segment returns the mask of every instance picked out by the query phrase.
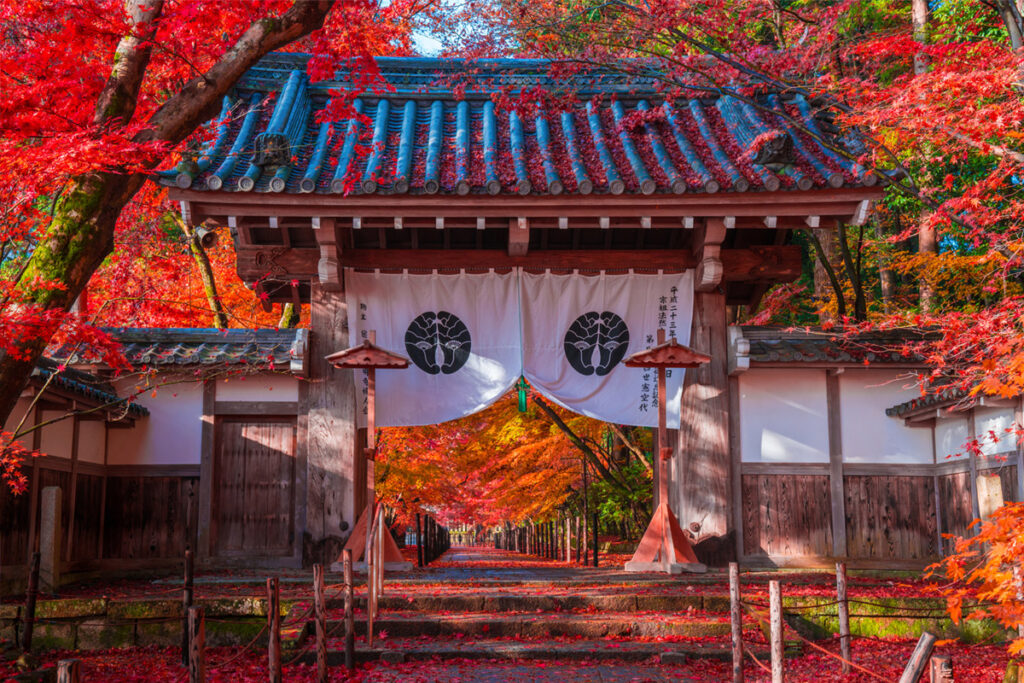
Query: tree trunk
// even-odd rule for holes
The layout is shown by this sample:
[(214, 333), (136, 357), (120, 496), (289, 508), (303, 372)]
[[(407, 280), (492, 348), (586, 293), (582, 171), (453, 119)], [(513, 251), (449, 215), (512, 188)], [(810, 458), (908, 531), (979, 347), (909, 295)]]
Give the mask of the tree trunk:
[(844, 223), (838, 221), (837, 226), (839, 249), (848, 278), (854, 291), (854, 319), (863, 322), (866, 318), (866, 299), (861, 278), (860, 257), (862, 246), (862, 240), (858, 240), (858, 255), (855, 261), (852, 255), (849, 246), (847, 230)]
[(804, 229), (804, 233), (808, 238), (814, 248), (816, 256), (814, 271), (815, 298), (822, 311), (819, 316), (821, 323), (836, 322), (835, 317), (829, 312), (824, 309), (824, 303), (828, 296), (827, 292), (830, 287), (836, 297), (838, 318), (846, 317), (846, 304), (842, 286), (831, 264), (836, 252), (836, 237), (834, 231), (827, 229)]
[[(47, 320), (37, 335), (16, 340), (17, 354), (0, 354), (0, 424), (7, 419), (38, 360), (68, 310), (114, 244), (114, 228), (121, 212), (145, 181), (144, 175), (98, 172), (71, 178), (54, 209), (52, 217), (19, 282), (26, 291), (22, 300), (14, 303), (33, 310)], [(216, 112), (221, 99), (241, 76), (264, 55), (320, 28), (335, 0), (312, 0), (293, 4), (281, 17), (268, 16), (254, 22), (208, 71), (185, 84), (151, 115), (147, 126), (135, 136), (134, 142), (161, 140), (176, 146)], [(131, 24), (129, 32), (120, 40), (114, 54), (110, 76), (96, 100), (94, 122), (98, 132), (133, 121), (139, 91), (146, 75), (163, 5), (162, 0), (126, 0), (126, 12)]]
[(176, 217), (176, 221), (188, 240), (190, 250), (199, 272), (208, 304), (213, 314), (213, 326), (218, 329), (226, 329), (229, 325), (228, 318), (222, 303), (209, 257), (196, 230), (179, 217)]
[(282, 306), (282, 314), (278, 324), (278, 329), (291, 329), (296, 327), (300, 320), (300, 309), (293, 303), (287, 303)]
[(103, 260), (113, 249), (114, 229), (118, 215), (128, 201), (142, 185), (143, 176), (123, 176), (104, 173), (73, 179), (58, 201), (51, 222), (32, 255), (20, 282), (36, 284), (26, 292), (26, 301), (40, 313), (48, 316), (49, 322), (36, 336), (19, 340), (17, 357), (9, 354), (0, 354), (0, 422), (8, 417), (38, 360), (63, 318)]
[(888, 252), (889, 246), (886, 242), (886, 234), (877, 218), (872, 220), (877, 246), (877, 265), (879, 272), (880, 286), (884, 312), (888, 315), (894, 312), (894, 302), (896, 282), (894, 273), (889, 265), (890, 261)]

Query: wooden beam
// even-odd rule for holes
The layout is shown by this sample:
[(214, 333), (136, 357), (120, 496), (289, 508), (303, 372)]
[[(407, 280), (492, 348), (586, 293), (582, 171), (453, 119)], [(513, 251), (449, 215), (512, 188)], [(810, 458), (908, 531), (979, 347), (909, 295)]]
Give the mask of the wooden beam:
[[(317, 278), (326, 291), (341, 291), (341, 273), (339, 269), (340, 254), (341, 250), (338, 242), (335, 218), (312, 217), (312, 226), (315, 232), (319, 246), (319, 257), (315, 271)], [(253, 281), (242, 274), (242, 251), (237, 249), (239, 275), (245, 281)], [(284, 263), (278, 263), (287, 273), (292, 274), (289, 266)], [(293, 250), (282, 251), (281, 256), (306, 250)], [(270, 262), (277, 263), (276, 256)], [(258, 275), (253, 279), (258, 279), (262, 275)]]
[(695, 229), (694, 236), (694, 242), (698, 263), (695, 281), (695, 292), (707, 292), (715, 290), (721, 283), (724, 273), (724, 267), (720, 258), (721, 246), (726, 234), (727, 227), (726, 220), (718, 218), (708, 218), (700, 228)]
[(298, 414), (298, 402), (256, 401), (214, 401), (214, 415), (223, 415), (262, 416), (266, 415), (279, 416)]
[(529, 219), (524, 217), (509, 219), (509, 226), (508, 255), (513, 257), (520, 256), (524, 256), (528, 253), (530, 232), (529, 225)]
[[(195, 191), (169, 188), (171, 200), (187, 200), (193, 202), (193, 210), (210, 216), (275, 215), (279, 217), (329, 215), (393, 216), (397, 212), (407, 217), (416, 216), (457, 215), (452, 211), (461, 210), (471, 217), (482, 216), (491, 217), (524, 216), (597, 215), (726, 216), (789, 215), (854, 216), (859, 201), (880, 199), (884, 194), (881, 187), (765, 193), (761, 192), (704, 194), (660, 195), (655, 197), (597, 195), (581, 196), (470, 196), (457, 198), (439, 195), (356, 195), (284, 194), (263, 195), (248, 193)], [(821, 211), (807, 209), (810, 204), (829, 208)]]
[[(390, 269), (423, 269), (425, 264), (438, 269), (500, 270), (518, 267), (541, 270), (568, 271), (575, 269), (602, 270), (661, 270), (677, 272), (696, 267), (699, 263), (690, 250), (549, 250), (533, 251), (523, 256), (511, 256), (505, 250), (487, 249), (353, 249), (339, 254), (334, 268), (348, 267)], [(747, 249), (720, 249), (718, 257), (723, 269), (722, 282), (789, 282), (799, 278), (801, 271), (800, 248), (794, 245), (758, 246)], [(318, 280), (318, 267), (321, 250), (307, 248), (286, 249), (266, 247), (237, 250), (237, 271), (243, 281), (252, 282), (266, 276), (270, 265), (281, 270), (285, 279)]]

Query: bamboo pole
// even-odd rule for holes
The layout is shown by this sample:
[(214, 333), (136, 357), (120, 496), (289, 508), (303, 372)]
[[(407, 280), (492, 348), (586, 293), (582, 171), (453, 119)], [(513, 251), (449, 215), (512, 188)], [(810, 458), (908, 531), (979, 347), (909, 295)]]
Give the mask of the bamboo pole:
[(188, 609), (189, 645), (189, 683), (205, 683), (206, 668), (205, 663), (205, 629), (204, 612), (202, 607), (193, 606)]
[(773, 579), (769, 584), (770, 610), (770, 639), (771, 671), (772, 683), (783, 683), (784, 679), (783, 662), (784, 649), (782, 619), (781, 590), (779, 581)]
[(355, 666), (354, 661), (354, 639), (355, 635), (354, 612), (354, 595), (352, 549), (344, 549), (343, 554), (343, 571), (344, 593), (345, 625), (344, 652), (346, 670), (353, 671)]
[(732, 643), (732, 661), (733, 683), (743, 683), (744, 679), (743, 668), (742, 613), (740, 598), (740, 589), (738, 563), (729, 562), (730, 604), (731, 631)]
[(327, 683), (328, 679), (327, 652), (327, 628), (326, 603), (324, 591), (324, 572), (322, 564), (314, 564), (313, 569), (316, 646), (317, 674), (317, 683)]
[(842, 665), (842, 674), (850, 674), (851, 648), (851, 640), (849, 616), (849, 605), (847, 595), (847, 576), (845, 563), (839, 561), (836, 565), (837, 599), (840, 642), (840, 654), (843, 659)]

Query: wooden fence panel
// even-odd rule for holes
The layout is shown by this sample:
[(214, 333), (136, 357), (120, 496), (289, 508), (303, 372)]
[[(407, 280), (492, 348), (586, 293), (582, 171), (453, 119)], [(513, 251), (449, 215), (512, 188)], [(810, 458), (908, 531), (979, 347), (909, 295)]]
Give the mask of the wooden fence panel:
[(828, 556), (832, 554), (831, 510), (828, 475), (772, 475), (758, 474), (742, 476), (743, 520), (744, 555), (800, 556)]
[(198, 477), (162, 477), (129, 476), (131, 477), (108, 477), (104, 537), (104, 559), (136, 559), (181, 558), (186, 548), (195, 548), (198, 510)]
[(101, 518), (103, 477), (96, 475), (79, 474), (76, 481), (76, 489), (73, 536), (71, 547), (71, 557), (72, 561), (97, 559), (99, 538), (102, 532), (100, 524)]
[(952, 534), (958, 536), (965, 536), (969, 525), (974, 520), (970, 488), (970, 476), (968, 471), (938, 476), (941, 517), (941, 529), (943, 534)]
[[(31, 496), (30, 489), (16, 496), (10, 490), (6, 483), (0, 482), (0, 564), (11, 566), (27, 563), (28, 557), (28, 546), (31, 503)], [(31, 469), (26, 466), (25, 473), (31, 478)]]
[(927, 476), (848, 476), (844, 476), (848, 557), (858, 559), (899, 560), (928, 560), (937, 558), (936, 519), (932, 478)]

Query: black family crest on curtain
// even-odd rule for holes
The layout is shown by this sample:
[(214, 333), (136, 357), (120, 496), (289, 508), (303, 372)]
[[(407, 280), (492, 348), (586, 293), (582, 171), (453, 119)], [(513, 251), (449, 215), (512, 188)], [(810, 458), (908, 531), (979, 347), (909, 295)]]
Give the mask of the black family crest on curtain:
[(601, 312), (591, 311), (577, 317), (569, 327), (564, 338), (564, 348), (566, 357), (572, 367), (581, 374), (603, 376), (608, 374), (624, 357), (629, 347), (629, 330), (623, 319), (615, 313), (608, 311)]
[(471, 354), (471, 335), (465, 323), (452, 313), (445, 311), (428, 311), (419, 315), (409, 324), (405, 336), (405, 346), (411, 361), (420, 369), (429, 374), (453, 374), (465, 365)]

